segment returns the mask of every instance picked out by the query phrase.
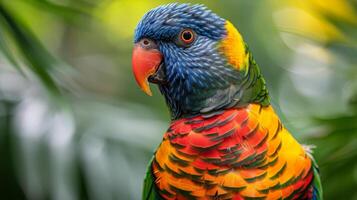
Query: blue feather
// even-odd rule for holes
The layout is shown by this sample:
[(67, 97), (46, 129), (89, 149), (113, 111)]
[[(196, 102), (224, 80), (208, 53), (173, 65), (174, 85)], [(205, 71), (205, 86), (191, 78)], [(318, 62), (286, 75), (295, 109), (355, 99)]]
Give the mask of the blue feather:
[[(164, 95), (169, 106), (173, 114), (173, 118), (176, 118), (183, 114), (194, 114), (201, 111), (205, 107), (215, 108), (214, 104), (219, 102), (213, 99), (217, 97), (215, 90), (229, 91), (227, 89), (233, 84), (238, 86), (242, 81), (242, 77), (239, 71), (230, 65), (225, 57), (219, 48), (220, 41), (225, 38), (227, 31), (225, 27), (227, 21), (215, 14), (202, 5), (179, 4), (174, 3), (155, 8), (147, 13), (139, 23), (135, 31), (134, 41), (137, 42), (143, 38), (150, 38), (156, 42), (160, 51), (163, 55), (163, 59), (167, 84), (163, 85), (159, 85), (160, 90)], [(181, 46), (177, 44), (179, 35), (183, 29), (190, 29), (194, 31), (196, 36), (194, 42), (189, 46)], [(224, 102), (226, 106), (230, 102)], [(221, 108), (221, 103), (217, 107)], [(223, 101), (229, 101), (229, 99)]]

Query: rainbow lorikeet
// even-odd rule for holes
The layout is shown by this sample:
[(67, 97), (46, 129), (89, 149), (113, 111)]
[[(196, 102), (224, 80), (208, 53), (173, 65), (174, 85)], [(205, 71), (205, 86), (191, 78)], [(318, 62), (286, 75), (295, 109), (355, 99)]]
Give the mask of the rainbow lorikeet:
[(152, 9), (142, 18), (135, 31), (135, 44), (133, 52), (133, 70), (137, 83), (147, 94), (151, 95), (148, 81), (157, 84), (167, 103), (171, 114), (172, 121), (150, 163), (144, 183), (143, 199), (149, 200), (158, 199), (314, 199), (322, 199), (322, 191), (317, 167), (308, 151), (298, 143), (282, 124), (271, 105), (265, 81), (259, 69), (241, 35), (231, 23), (215, 14), (202, 5), (178, 4), (169, 4)]

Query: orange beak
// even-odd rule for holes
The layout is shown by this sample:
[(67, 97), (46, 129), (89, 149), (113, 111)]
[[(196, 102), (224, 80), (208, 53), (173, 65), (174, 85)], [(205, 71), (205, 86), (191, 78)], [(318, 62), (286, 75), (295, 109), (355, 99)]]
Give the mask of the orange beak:
[(149, 86), (148, 78), (156, 72), (162, 60), (162, 55), (160, 51), (156, 49), (146, 49), (137, 44), (136, 44), (133, 50), (132, 61), (133, 72), (135, 77), (136, 81), (141, 89), (147, 94), (152, 97), (152, 93)]

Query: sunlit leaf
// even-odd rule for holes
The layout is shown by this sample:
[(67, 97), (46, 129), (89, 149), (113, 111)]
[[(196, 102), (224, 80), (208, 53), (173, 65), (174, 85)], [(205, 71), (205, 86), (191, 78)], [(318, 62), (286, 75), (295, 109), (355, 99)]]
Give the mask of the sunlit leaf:
[(94, 6), (94, 5), (80, 1), (76, 1), (70, 2), (67, 4), (63, 4), (55, 3), (54, 1), (42, 0), (29, 0), (24, 2), (26, 2), (26, 3), (39, 8), (41, 10), (46, 10), (46, 12), (52, 14), (57, 17), (59, 17), (70, 23), (74, 24), (74, 25), (82, 27), (86, 27), (87, 23), (92, 19), (92, 15), (91, 13)]
[(0, 50), (12, 65), (23, 75), (25, 74), (23, 72), (20, 65), (15, 57), (8, 46), (8, 45), (4, 39), (4, 34), (1, 29), (0, 32)]
[(2, 22), (2, 26), (9, 32), (21, 55), (25, 60), (31, 69), (43, 83), (46, 88), (53, 94), (57, 95), (60, 93), (59, 89), (54, 80), (51, 76), (50, 73), (51, 68), (55, 65), (57, 61), (53, 57), (42, 45), (38, 40), (26, 26), (18, 19), (6, 10), (6, 8), (0, 3), (0, 17)]

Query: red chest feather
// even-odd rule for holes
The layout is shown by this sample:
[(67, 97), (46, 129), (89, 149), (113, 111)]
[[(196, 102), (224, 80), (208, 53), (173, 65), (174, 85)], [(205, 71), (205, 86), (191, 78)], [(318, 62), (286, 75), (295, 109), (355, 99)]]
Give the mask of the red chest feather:
[(152, 167), (156, 185), (161, 195), (167, 199), (230, 199), (259, 198), (274, 199), (292, 197), (292, 199), (303, 198), (310, 193), (309, 188), (312, 178), (311, 161), (302, 148), (281, 124), (271, 107), (262, 107), (258, 105), (251, 105), (245, 108), (227, 110), (220, 114), (213, 116), (200, 116), (174, 121), (164, 136), (164, 140), (156, 152)]

